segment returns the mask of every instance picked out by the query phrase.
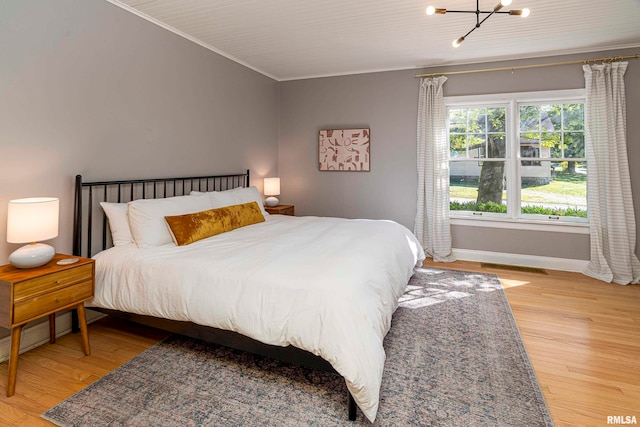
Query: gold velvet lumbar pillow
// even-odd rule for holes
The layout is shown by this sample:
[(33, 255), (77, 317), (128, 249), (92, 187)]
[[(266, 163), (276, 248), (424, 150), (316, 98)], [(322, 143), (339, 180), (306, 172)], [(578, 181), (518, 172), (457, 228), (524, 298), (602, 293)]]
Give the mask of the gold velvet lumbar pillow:
[(173, 216), (164, 216), (168, 225), (176, 245), (181, 246), (190, 244), (199, 240), (246, 226), (266, 221), (265, 220), (256, 201), (253, 202), (235, 205), (188, 214)]

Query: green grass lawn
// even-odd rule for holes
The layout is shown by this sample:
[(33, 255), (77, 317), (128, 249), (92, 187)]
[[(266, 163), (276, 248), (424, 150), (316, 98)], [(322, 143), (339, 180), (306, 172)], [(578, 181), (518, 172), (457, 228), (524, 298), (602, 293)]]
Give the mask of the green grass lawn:
[[(556, 172), (553, 180), (548, 184), (532, 186), (527, 186), (522, 188), (522, 193), (528, 192), (526, 193), (537, 194), (542, 196), (546, 195), (586, 199), (586, 195), (587, 191), (586, 186), (586, 174), (580, 173), (570, 173), (563, 171), (561, 172)], [(532, 198), (531, 202), (536, 202)]]
[[(564, 170), (555, 172), (553, 180), (547, 184), (523, 186), (521, 190), (521, 198), (523, 206), (523, 212), (526, 208), (527, 213), (540, 213), (545, 214), (560, 209), (553, 215), (586, 216), (586, 173), (570, 173)], [(470, 202), (476, 202), (478, 190), (478, 182), (452, 182), (450, 186), (450, 194), (452, 199), (469, 201), (462, 205), (452, 206), (452, 210), (482, 210), (493, 211), (501, 206), (476, 206)], [(503, 191), (502, 200), (504, 206), (506, 201), (506, 191)]]
[[(552, 203), (567, 204), (584, 205), (586, 198), (586, 174), (578, 173), (571, 174), (567, 172), (564, 171), (560, 172), (556, 172), (553, 180), (549, 184), (526, 186), (521, 189), (521, 198), (524, 203)], [(478, 182), (472, 183), (452, 183), (450, 186), (450, 194), (452, 198), (471, 199), (475, 200), (477, 197), (477, 192)], [(503, 191), (502, 201), (506, 201), (506, 191)]]

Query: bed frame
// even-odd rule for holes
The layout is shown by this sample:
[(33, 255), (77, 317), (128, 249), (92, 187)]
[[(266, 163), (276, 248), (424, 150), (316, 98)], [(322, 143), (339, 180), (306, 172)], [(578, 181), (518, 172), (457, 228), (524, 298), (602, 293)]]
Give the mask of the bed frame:
[[(97, 253), (112, 246), (110, 233), (107, 229), (108, 223), (99, 202), (123, 203), (142, 198), (153, 199), (185, 195), (193, 191), (221, 191), (239, 187), (250, 187), (250, 170), (243, 173), (235, 174), (172, 178), (161, 178), (84, 182), (81, 175), (76, 175), (75, 183), (73, 252), (75, 256), (91, 257)], [(200, 325), (190, 322), (178, 321), (92, 307), (91, 309), (137, 323), (217, 344), (231, 348), (273, 358), (285, 362), (333, 373), (337, 373), (329, 362), (309, 352), (292, 346), (282, 347), (265, 344), (234, 332)], [(348, 418), (353, 422), (356, 418), (356, 402), (348, 391)], [(77, 313), (73, 310), (73, 330), (78, 331)]]

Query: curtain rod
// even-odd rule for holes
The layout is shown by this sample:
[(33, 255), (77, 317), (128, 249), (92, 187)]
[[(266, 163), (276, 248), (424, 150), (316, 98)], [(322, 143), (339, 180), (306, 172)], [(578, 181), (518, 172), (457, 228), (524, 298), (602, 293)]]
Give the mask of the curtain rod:
[(640, 54), (633, 55), (608, 57), (592, 59), (579, 60), (550, 63), (504, 67), (481, 69), (433, 73), (423, 74), (418, 74), (414, 75), (415, 78), (430, 77), (448, 75), (475, 73), (495, 71), (512, 71), (523, 69), (546, 67), (554, 66), (578, 64), (587, 64), (595, 62), (614, 62), (629, 59), (639, 59)]

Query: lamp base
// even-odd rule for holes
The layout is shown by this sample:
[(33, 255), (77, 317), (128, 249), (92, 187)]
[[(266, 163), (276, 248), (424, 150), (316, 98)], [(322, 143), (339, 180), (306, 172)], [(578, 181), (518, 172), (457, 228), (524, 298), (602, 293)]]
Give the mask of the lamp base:
[(49, 262), (55, 254), (55, 251), (53, 247), (49, 245), (40, 243), (31, 243), (20, 248), (13, 252), (9, 257), (9, 261), (14, 267), (24, 269), (39, 267)]
[(274, 196), (270, 196), (265, 199), (265, 205), (269, 207), (273, 207), (278, 205), (279, 204), (279, 200), (275, 197)]

